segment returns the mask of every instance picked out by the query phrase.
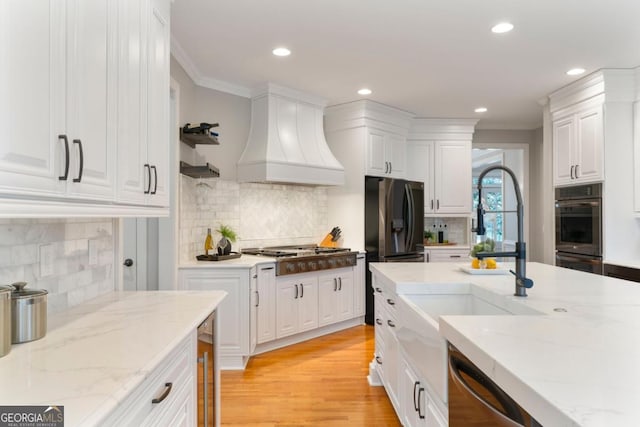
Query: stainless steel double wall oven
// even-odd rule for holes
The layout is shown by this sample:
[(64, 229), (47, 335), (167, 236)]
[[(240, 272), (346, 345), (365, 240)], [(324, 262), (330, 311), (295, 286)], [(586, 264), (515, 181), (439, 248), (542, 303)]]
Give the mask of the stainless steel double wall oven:
[(556, 261), (557, 266), (599, 274), (603, 272), (602, 255), (602, 183), (556, 188), (555, 195)]

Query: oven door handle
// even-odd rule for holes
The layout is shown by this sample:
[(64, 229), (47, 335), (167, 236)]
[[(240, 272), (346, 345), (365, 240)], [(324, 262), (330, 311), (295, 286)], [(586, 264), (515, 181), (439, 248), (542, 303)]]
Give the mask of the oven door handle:
[(583, 263), (587, 262), (591, 264), (601, 264), (601, 259), (592, 257), (587, 255), (588, 256), (574, 256), (569, 254), (556, 252), (556, 257), (558, 260), (565, 261), (581, 262)]
[[(474, 398), (488, 410), (501, 420), (503, 426), (524, 426), (524, 421), (523, 416), (517, 404), (488, 377), (481, 371), (470, 363), (460, 358), (454, 354), (450, 353), (449, 358), (449, 369), (451, 378), (457, 388)], [(494, 397), (504, 409), (505, 413), (502, 412), (471, 388), (466, 381), (460, 374), (460, 371), (471, 377)]]
[(569, 207), (596, 207), (601, 205), (601, 199), (582, 199), (578, 200), (575, 199), (571, 200), (556, 200), (556, 207), (560, 208)]

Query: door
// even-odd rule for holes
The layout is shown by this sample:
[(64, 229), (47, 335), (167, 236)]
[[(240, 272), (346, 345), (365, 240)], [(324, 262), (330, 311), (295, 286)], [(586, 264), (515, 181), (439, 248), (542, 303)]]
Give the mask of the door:
[(145, 219), (127, 218), (121, 221), (123, 241), (122, 264), (123, 262), (123, 290), (128, 291), (136, 291), (147, 290), (147, 231)]
[(597, 181), (603, 179), (602, 163), (603, 165), (603, 127), (602, 106), (585, 111), (577, 115), (577, 153), (576, 164), (574, 172), (575, 179), (584, 182)]
[(423, 197), (423, 191), (424, 185), (421, 183), (396, 179), (380, 181), (381, 214), (379, 220), (379, 228), (383, 234), (380, 242), (384, 244), (380, 249), (380, 255), (386, 257), (416, 252), (422, 243), (424, 217), (423, 210), (424, 206)]
[(70, 0), (67, 4), (67, 131), (71, 151), (70, 174), (72, 181), (67, 187), (69, 195), (86, 199), (113, 200), (115, 188), (115, 167), (117, 119), (117, 68), (117, 3), (106, 0)]
[(170, 59), (169, 46), (170, 39), (169, 26), (169, 2), (165, 0), (152, 0), (152, 10), (149, 27), (148, 92), (148, 106), (147, 131), (149, 146), (147, 155), (151, 180), (149, 204), (156, 206), (169, 206), (169, 194), (170, 172), (167, 168), (169, 164), (169, 135), (174, 135), (177, 130), (169, 125), (169, 93), (170, 89), (169, 64)]
[(471, 141), (448, 141), (435, 143), (435, 161), (434, 165), (435, 175), (434, 179), (435, 185), (435, 210), (440, 213), (471, 213), (471, 178), (472, 172)]
[(285, 280), (276, 282), (276, 338), (281, 338), (296, 333), (298, 328), (298, 306), (299, 290), (298, 286), (299, 282), (294, 280)]
[(366, 170), (368, 175), (381, 176), (386, 176), (388, 169), (388, 164), (386, 159), (385, 144), (385, 136), (383, 132), (375, 130), (367, 130), (367, 159)]
[(573, 181), (574, 163), (574, 156), (573, 152), (574, 148), (574, 122), (573, 117), (557, 120), (553, 122), (553, 147), (554, 185), (559, 185)]
[(336, 322), (336, 303), (338, 287), (338, 281), (336, 276), (332, 274), (320, 276), (318, 280), (318, 322), (319, 326), (327, 325)]
[(258, 276), (257, 272), (257, 268), (254, 266), (250, 271), (250, 307), (249, 330), (250, 334), (249, 347), (249, 354), (253, 354), (255, 350), (257, 343), (257, 316), (259, 300), (258, 292), (257, 287)]
[(258, 299), (257, 304), (257, 342), (262, 343), (276, 339), (276, 292), (275, 265), (258, 266), (257, 291), (257, 295)]
[(316, 279), (307, 279), (300, 282), (299, 288), (300, 290), (300, 296), (298, 300), (298, 308), (299, 330), (300, 332), (317, 328), (318, 326), (318, 287)]
[(59, 180), (58, 176), (64, 176), (64, 141), (57, 136), (65, 133), (65, 30), (65, 17), (64, 2), (36, 0), (0, 1), (0, 94), (0, 130), (2, 137), (0, 144), (0, 192), (52, 196), (64, 191), (64, 181)]
[(349, 319), (353, 317), (354, 309), (354, 276), (352, 271), (347, 273), (343, 273), (338, 276), (338, 286), (336, 310), (336, 320), (339, 321)]
[(386, 159), (389, 164), (388, 172), (392, 177), (401, 178), (405, 177), (406, 169), (406, 142), (404, 138), (398, 135), (392, 134), (385, 134), (385, 145)]

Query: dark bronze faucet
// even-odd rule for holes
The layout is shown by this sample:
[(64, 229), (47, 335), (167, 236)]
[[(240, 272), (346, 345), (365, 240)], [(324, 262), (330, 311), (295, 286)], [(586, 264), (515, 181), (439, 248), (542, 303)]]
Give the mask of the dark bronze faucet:
[(515, 275), (515, 296), (527, 297), (526, 289), (533, 287), (533, 280), (526, 277), (526, 244), (523, 240), (523, 225), (524, 209), (522, 197), (519, 185), (515, 175), (511, 169), (500, 165), (496, 165), (487, 168), (480, 173), (477, 186), (478, 192), (477, 225), (476, 231), (477, 235), (484, 235), (486, 231), (483, 220), (484, 210), (482, 206), (482, 182), (486, 174), (494, 170), (502, 170), (508, 173), (511, 177), (515, 190), (517, 202), (517, 239), (514, 252), (480, 252), (475, 255), (479, 259), (483, 259), (489, 257), (510, 257), (515, 258), (515, 273), (512, 269), (510, 272)]

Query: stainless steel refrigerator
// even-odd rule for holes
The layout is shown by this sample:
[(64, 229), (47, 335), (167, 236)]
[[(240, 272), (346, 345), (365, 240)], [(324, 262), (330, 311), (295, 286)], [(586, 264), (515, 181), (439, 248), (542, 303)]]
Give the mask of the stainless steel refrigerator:
[(397, 179), (365, 176), (365, 248), (367, 252), (366, 259), (366, 303), (365, 322), (372, 325), (374, 321), (374, 301), (369, 262), (424, 262), (423, 234), (424, 230), (424, 183)]

